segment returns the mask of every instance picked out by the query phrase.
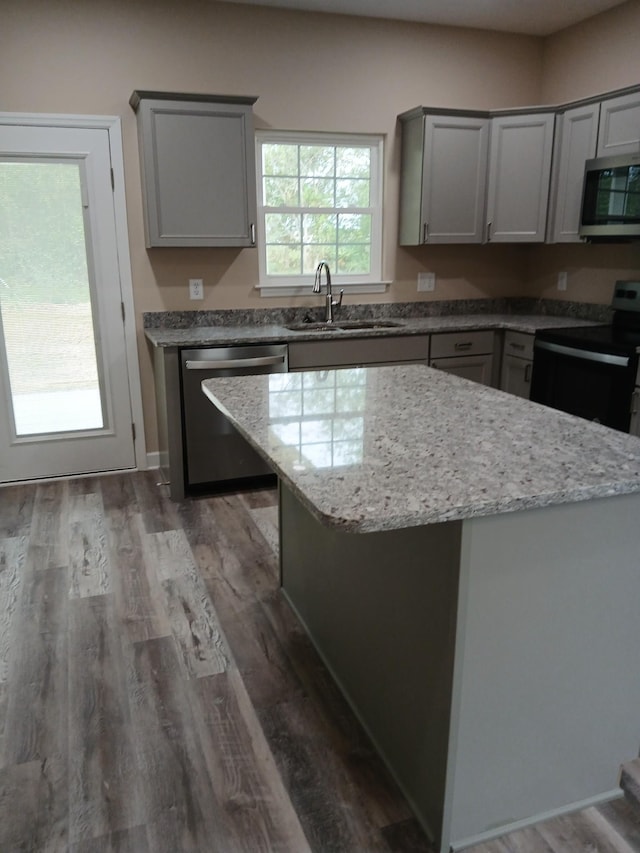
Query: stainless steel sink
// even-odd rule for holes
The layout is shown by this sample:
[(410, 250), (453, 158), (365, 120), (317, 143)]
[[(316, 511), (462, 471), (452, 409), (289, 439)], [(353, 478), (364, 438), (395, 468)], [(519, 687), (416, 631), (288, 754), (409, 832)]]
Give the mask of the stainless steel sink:
[(371, 329), (382, 329), (398, 327), (402, 326), (402, 323), (384, 320), (347, 320), (343, 321), (334, 321), (333, 323), (319, 322), (306, 322), (291, 324), (286, 326), (287, 329), (293, 331), (325, 331)]

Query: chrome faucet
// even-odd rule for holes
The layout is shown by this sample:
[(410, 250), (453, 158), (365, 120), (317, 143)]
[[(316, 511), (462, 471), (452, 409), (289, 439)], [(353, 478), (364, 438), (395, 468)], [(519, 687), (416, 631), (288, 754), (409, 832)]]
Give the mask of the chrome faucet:
[(316, 269), (313, 290), (314, 293), (320, 293), (322, 282), (322, 271), (326, 270), (326, 311), (325, 322), (329, 324), (334, 320), (333, 316), (334, 308), (338, 309), (342, 306), (342, 301), (344, 290), (340, 290), (338, 300), (333, 300), (332, 291), (331, 275), (329, 266), (326, 261), (320, 261)]

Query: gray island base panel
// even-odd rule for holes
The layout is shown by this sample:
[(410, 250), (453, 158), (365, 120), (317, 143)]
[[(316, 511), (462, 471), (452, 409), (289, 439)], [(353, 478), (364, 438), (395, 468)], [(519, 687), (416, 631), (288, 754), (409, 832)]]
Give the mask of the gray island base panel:
[(639, 753), (640, 668), (638, 663), (640, 582), (637, 552), (637, 521), (640, 516), (639, 494), (371, 534), (344, 533), (320, 523), (283, 484), (281, 488), (281, 568), (284, 593), (423, 825), (442, 853), (475, 844), (540, 820), (620, 796), (618, 781), (620, 764)]
[(420, 365), (207, 381), (203, 389), (271, 463), (281, 479), (281, 586), (304, 625), (439, 850), (458, 849), (541, 819), (616, 796), (620, 764), (636, 756), (640, 743), (640, 676), (638, 604), (640, 600), (637, 521), (640, 516), (640, 440)]

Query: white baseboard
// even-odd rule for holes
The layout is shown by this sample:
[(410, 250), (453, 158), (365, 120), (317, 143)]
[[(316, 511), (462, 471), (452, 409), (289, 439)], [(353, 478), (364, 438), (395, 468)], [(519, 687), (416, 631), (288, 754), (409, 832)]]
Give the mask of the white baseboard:
[(146, 453), (146, 470), (157, 469), (160, 467), (160, 454), (157, 450), (156, 452), (150, 452)]
[(522, 820), (513, 822), (477, 835), (451, 843), (449, 849), (455, 853), (469, 847), (488, 842), (499, 837), (550, 819), (586, 809), (593, 806), (597, 806), (623, 797), (623, 792), (619, 787), (587, 799), (556, 809), (541, 813)]

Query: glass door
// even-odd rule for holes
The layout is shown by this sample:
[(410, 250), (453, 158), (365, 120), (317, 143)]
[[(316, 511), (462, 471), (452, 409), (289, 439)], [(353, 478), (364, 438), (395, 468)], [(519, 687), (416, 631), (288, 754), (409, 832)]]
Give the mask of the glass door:
[(0, 391), (5, 405), (0, 408), (0, 482), (135, 466), (131, 417), (119, 283), (108, 139), (106, 130), (32, 127), (0, 127)]

